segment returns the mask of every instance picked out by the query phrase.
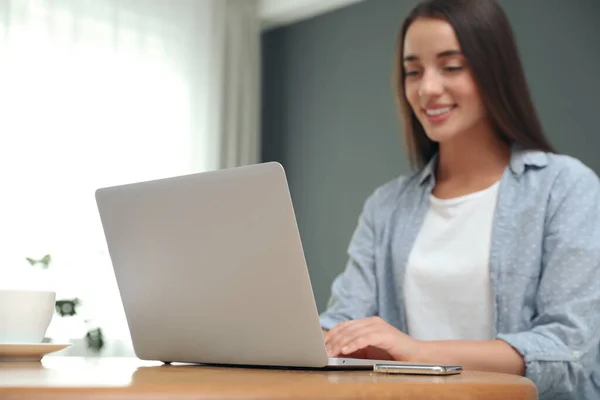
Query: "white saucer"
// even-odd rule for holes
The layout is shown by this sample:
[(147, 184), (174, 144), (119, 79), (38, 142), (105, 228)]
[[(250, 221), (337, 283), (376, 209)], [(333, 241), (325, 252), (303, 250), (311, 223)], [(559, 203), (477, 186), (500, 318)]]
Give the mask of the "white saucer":
[(46, 355), (66, 348), (71, 346), (71, 344), (41, 343), (30, 344), (0, 344), (0, 362), (11, 361), (17, 361), (22, 362), (39, 361)]

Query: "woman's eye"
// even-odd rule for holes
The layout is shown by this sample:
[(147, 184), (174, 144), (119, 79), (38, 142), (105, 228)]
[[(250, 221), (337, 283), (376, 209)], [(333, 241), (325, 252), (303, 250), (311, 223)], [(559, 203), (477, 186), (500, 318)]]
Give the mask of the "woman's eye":
[(459, 71), (463, 69), (463, 67), (461, 66), (446, 66), (448, 67), (444, 67), (444, 70), (451, 72)]

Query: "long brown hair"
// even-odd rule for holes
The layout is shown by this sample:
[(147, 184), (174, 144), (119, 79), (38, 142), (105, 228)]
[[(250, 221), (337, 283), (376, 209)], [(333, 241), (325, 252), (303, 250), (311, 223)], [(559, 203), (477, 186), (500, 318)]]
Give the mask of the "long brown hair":
[(418, 18), (434, 18), (446, 20), (453, 28), (464, 56), (468, 62), (488, 116), (495, 131), (508, 145), (517, 142), (525, 148), (552, 152), (556, 152), (545, 136), (530, 95), (513, 32), (505, 13), (496, 0), (426, 0), (417, 5), (405, 19), (398, 35), (395, 70), (395, 90), (403, 123), (405, 138), (412, 167), (422, 167), (437, 153), (439, 145), (427, 137), (423, 127), (416, 117), (407, 100), (404, 87), (405, 75), (403, 50), (406, 33), (410, 25)]

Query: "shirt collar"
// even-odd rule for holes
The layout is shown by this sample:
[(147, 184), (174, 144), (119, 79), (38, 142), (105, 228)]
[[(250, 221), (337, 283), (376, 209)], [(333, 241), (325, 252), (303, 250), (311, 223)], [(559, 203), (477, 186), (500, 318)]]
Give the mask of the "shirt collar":
[(509, 166), (513, 174), (518, 178), (522, 176), (528, 166), (532, 166), (542, 168), (548, 164), (548, 156), (545, 152), (538, 150), (527, 150), (515, 143), (512, 147), (511, 158)]
[(439, 156), (437, 152), (423, 168), (419, 176), (419, 184), (422, 184), (421, 185), (425, 182), (430, 178), (435, 178), (435, 170), (437, 166)]
[[(517, 143), (516, 143), (511, 146), (511, 158), (509, 163), (509, 167), (512, 173), (519, 179), (525, 171), (527, 166), (533, 166), (541, 168), (545, 167), (548, 162), (548, 155), (542, 151), (536, 150), (527, 150)], [(435, 178), (435, 172), (438, 162), (438, 154), (437, 152), (423, 168), (419, 175), (419, 184), (422, 184), (430, 178)]]

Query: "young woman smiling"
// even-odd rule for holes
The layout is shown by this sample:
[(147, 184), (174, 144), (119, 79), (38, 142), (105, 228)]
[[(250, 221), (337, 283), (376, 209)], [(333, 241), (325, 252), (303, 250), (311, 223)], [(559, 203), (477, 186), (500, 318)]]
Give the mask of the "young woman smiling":
[(431, 0), (417, 4), (400, 28), (397, 55), (397, 97), (403, 120), (408, 152), (417, 172), (381, 185), (366, 201), (349, 247), (349, 260), (345, 270), (334, 281), (328, 309), (320, 316), (330, 357), (339, 356), (459, 364), (465, 368), (525, 375), (537, 384), (541, 398), (600, 399), (600, 182), (596, 174), (576, 159), (556, 153), (544, 135), (529, 93), (511, 27), (501, 7), (493, 0)]

